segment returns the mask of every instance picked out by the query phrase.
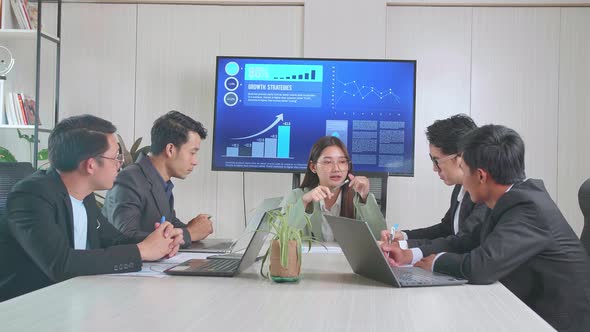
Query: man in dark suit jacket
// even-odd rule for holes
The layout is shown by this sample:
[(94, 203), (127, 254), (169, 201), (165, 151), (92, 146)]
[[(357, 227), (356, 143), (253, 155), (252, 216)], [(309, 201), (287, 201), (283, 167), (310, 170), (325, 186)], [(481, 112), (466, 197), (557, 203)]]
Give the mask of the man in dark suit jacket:
[[(547, 192), (541, 180), (524, 179), (524, 143), (516, 132), (503, 126), (487, 125), (477, 130), (465, 137), (463, 153), (464, 186), (475, 202), (484, 202), (492, 210), (480, 230), (480, 245), (465, 253), (442, 253), (424, 258), (415, 266), (464, 278), (475, 284), (488, 284), (499, 280), (512, 292), (556, 329), (562, 331), (590, 331), (590, 261), (579, 240)], [(390, 252), (390, 258), (396, 260), (395, 249)]]
[(198, 164), (197, 154), (200, 149), (201, 140), (206, 138), (207, 132), (201, 123), (179, 112), (171, 111), (157, 119), (154, 123), (151, 130), (151, 145), (149, 155), (141, 155), (135, 163), (123, 169), (119, 174), (112, 189), (106, 195), (103, 213), (116, 228), (127, 236), (142, 240), (154, 230), (154, 224), (163, 217), (175, 226), (183, 231), (184, 246), (190, 246), (191, 242), (203, 239), (213, 232), (210, 216), (202, 213), (185, 224), (177, 218), (174, 208), (173, 184), (171, 178), (186, 178)]
[[(439, 224), (424, 228), (412, 230), (396, 231), (395, 238), (403, 249), (412, 248), (408, 252), (411, 256), (408, 263), (415, 263), (425, 256), (443, 251), (454, 252), (460, 252), (472, 247), (474, 243), (478, 243), (478, 239), (470, 236), (473, 232), (483, 221), (488, 210), (484, 203), (475, 204), (471, 200), (469, 194), (462, 188), (463, 172), (460, 167), (461, 159), (458, 146), (462, 137), (477, 127), (473, 120), (468, 116), (460, 114), (446, 119), (436, 121), (426, 129), (426, 135), (429, 142), (429, 154), (433, 164), (433, 171), (437, 173), (442, 181), (447, 185), (454, 185), (449, 208)], [(388, 231), (384, 231), (381, 236), (382, 240), (386, 241), (390, 235)]]
[(154, 260), (167, 256), (173, 256), (182, 242), (182, 233), (174, 229), (171, 224), (165, 223), (140, 243), (121, 234), (102, 217), (94, 199), (93, 191), (111, 188), (122, 160), (114, 134), (115, 128), (110, 122), (91, 116), (78, 116), (65, 119), (57, 124), (49, 138), (49, 159), (52, 166), (46, 171), (39, 171), (17, 183), (8, 197), (5, 217), (0, 222), (0, 302), (76, 276), (137, 271), (142, 267), (142, 260)]
[(484, 221), (489, 210), (485, 204), (473, 202), (468, 192), (466, 192), (462, 186), (457, 184), (452, 193), (450, 206), (440, 223), (430, 227), (415, 230), (405, 231), (407, 235), (407, 248), (418, 248), (422, 253), (420, 259), (434, 253), (438, 253), (443, 251), (450, 252), (463, 252), (471, 248), (479, 243), (478, 230), (481, 225)]

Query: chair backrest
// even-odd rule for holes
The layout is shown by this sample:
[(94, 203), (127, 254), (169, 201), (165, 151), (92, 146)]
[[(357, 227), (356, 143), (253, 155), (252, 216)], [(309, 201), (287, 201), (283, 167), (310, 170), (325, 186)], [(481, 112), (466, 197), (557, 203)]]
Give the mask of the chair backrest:
[(15, 163), (9, 162), (11, 163), (0, 163), (0, 218), (4, 215), (6, 204), (6, 202), (8, 195), (16, 183), (34, 172), (34, 170), (31, 163), (26, 162), (19, 162)]
[(580, 239), (586, 250), (590, 256), (590, 179), (587, 179), (580, 187), (578, 194), (579, 203), (582, 213), (584, 217), (584, 225)]

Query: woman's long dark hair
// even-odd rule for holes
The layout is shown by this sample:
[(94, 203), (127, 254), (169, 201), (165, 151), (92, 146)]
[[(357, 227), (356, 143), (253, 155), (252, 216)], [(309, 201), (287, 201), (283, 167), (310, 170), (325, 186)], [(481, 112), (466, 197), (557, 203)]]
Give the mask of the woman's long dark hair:
[[(299, 188), (308, 188), (313, 189), (319, 185), (319, 176), (311, 170), (311, 163), (316, 164), (324, 149), (331, 146), (336, 146), (340, 148), (348, 160), (351, 160), (345, 144), (338, 138), (333, 136), (324, 136), (317, 140), (312, 147), (310, 153), (308, 160), (306, 172), (303, 180)], [(340, 216), (354, 219), (355, 217), (353, 201), (354, 191), (349, 188), (347, 184), (341, 187), (342, 193), (341, 211)], [(347, 175), (352, 171), (352, 163), (350, 163)]]

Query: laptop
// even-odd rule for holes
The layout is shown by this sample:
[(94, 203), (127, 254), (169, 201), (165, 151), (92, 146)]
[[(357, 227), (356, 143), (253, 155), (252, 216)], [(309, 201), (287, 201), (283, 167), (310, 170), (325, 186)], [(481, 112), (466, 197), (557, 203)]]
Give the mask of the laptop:
[(190, 247), (186, 248), (181, 248), (179, 251), (223, 254), (232, 252), (238, 241), (243, 237), (252, 234), (252, 231), (257, 228), (257, 223), (262, 217), (265, 212), (279, 207), (283, 197), (274, 197), (265, 199), (263, 201), (256, 209), (252, 215), (248, 218), (246, 230), (237, 240), (227, 239), (208, 239), (192, 242)]
[(389, 265), (382, 251), (372, 233), (367, 223), (357, 220), (341, 217), (325, 216), (333, 232), (335, 239), (339, 244), (352, 269), (355, 273), (380, 282), (397, 287), (418, 287), (459, 285), (467, 283), (467, 280), (457, 278), (444, 274), (424, 270), (420, 268), (411, 266), (393, 267)]
[(192, 259), (170, 268), (163, 272), (172, 275), (199, 276), (209, 276), (232, 277), (238, 274), (248, 268), (255, 262), (268, 234), (268, 219), (270, 216), (269, 212), (265, 212), (259, 220), (256, 230), (250, 240), (246, 249), (240, 259)]

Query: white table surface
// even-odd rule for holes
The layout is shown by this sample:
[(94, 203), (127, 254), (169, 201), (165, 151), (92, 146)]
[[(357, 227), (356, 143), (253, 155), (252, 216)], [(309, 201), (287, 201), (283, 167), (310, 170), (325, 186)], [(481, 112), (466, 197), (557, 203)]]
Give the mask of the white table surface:
[(554, 331), (551, 327), (501, 284), (478, 286), (471, 285), (416, 288), (394, 288), (354, 274), (342, 254), (304, 254), (301, 281), (291, 284), (278, 284), (259, 277), (259, 262), (239, 276), (232, 278), (210, 277), (173, 277), (161, 278), (106, 276), (78, 277), (8, 301), (0, 304), (0, 330), (5, 331), (254, 331), (471, 331)]

